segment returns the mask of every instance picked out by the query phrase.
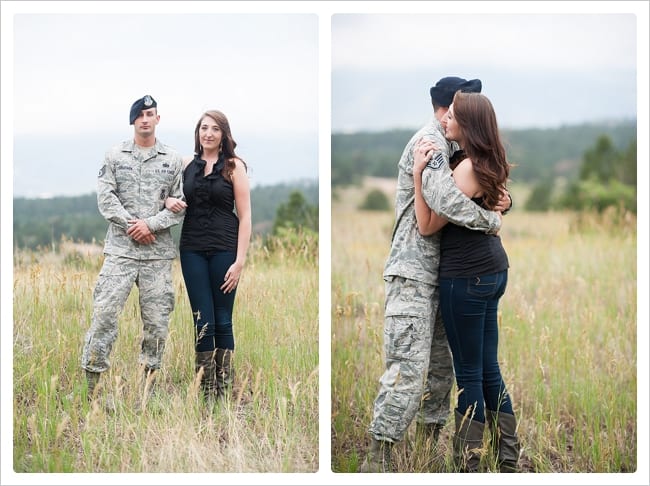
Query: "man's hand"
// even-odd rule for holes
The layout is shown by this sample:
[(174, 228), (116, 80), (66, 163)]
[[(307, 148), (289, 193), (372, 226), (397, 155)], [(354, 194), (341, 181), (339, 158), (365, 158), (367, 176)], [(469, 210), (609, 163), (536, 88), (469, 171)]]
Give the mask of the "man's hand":
[(504, 189), (497, 204), (492, 210), (502, 214), (506, 214), (512, 206), (512, 199), (508, 191)]
[(129, 227), (127, 231), (127, 234), (140, 244), (152, 244), (155, 240), (155, 236), (150, 230), (144, 220), (138, 219), (128, 220)]

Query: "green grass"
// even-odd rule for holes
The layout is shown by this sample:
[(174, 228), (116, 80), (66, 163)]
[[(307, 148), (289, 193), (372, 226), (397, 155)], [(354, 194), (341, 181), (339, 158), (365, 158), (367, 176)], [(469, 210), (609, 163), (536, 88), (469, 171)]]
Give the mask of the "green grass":
[[(505, 217), (501, 236), (511, 261), (508, 288), (500, 306), (500, 364), (519, 419), (519, 436), (523, 446), (520, 464), (524, 472), (634, 472), (637, 468), (637, 304), (636, 219), (630, 216), (622, 219), (608, 213), (601, 217), (564, 213), (530, 214), (517, 210)], [(332, 373), (332, 471), (354, 472), (369, 442), (367, 431), (383, 365), (383, 266), (388, 253), (394, 213), (357, 211), (357, 201), (365, 192), (352, 189), (338, 198), (332, 205)], [(419, 449), (414, 442), (414, 423), (404, 441), (395, 447), (394, 460), (398, 472), (452, 472), (451, 457), (452, 424), (450, 420), (442, 434), (439, 446), (434, 452)], [(486, 455), (483, 468), (494, 471), (494, 458)]]
[[(80, 249), (65, 241), (60, 249), (38, 252), (14, 251), (13, 467), (15, 472), (163, 472), (186, 473), (217, 472), (314, 472), (318, 470), (318, 237), (309, 236), (286, 243), (277, 241), (272, 252), (258, 240), (253, 243), (237, 294), (234, 316), (236, 384), (232, 399), (208, 411), (202, 404), (194, 374), (194, 339), (191, 316), (178, 261), (173, 262), (176, 307), (171, 317), (169, 337), (155, 391), (143, 412), (138, 410), (138, 357), (141, 327), (135, 286), (119, 319), (119, 334), (111, 355), (111, 369), (101, 377), (98, 400), (88, 404), (84, 374), (80, 367), (80, 353), (92, 311), (92, 292), (103, 257), (93, 248)], [(116, 409), (108, 413), (103, 405), (110, 394)]]

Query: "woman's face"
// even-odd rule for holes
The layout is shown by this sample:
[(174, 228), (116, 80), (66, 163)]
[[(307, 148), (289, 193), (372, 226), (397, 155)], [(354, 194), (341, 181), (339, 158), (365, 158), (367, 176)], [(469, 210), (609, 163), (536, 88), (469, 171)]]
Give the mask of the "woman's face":
[(452, 140), (457, 142), (462, 145), (461, 142), (461, 130), (455, 118), (454, 113), (453, 102), (445, 116), (445, 124), (442, 126), (445, 126), (445, 135), (448, 140)]
[(205, 116), (201, 121), (199, 128), (199, 139), (204, 151), (212, 152), (219, 149), (222, 139), (222, 132), (216, 121), (209, 116)]

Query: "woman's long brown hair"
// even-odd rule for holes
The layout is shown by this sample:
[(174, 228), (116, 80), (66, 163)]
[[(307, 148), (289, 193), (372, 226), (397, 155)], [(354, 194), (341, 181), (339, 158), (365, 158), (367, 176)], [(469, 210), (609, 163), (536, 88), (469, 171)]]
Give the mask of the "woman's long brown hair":
[(497, 123), (496, 115), (491, 102), (485, 95), (478, 93), (464, 93), (459, 91), (455, 95), (453, 101), (453, 114), (464, 136), (462, 148), (466, 156), (471, 159), (474, 171), (484, 194), (485, 207), (493, 208), (497, 203), (507, 183), (511, 166), (507, 160), (504, 146), (501, 140)]

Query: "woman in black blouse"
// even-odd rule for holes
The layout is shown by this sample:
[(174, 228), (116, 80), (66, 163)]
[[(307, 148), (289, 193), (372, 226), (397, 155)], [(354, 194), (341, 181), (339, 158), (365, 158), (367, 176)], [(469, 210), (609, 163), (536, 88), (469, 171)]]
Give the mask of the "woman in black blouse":
[(192, 310), (195, 329), (195, 370), (201, 377), (201, 387), (206, 398), (221, 398), (231, 388), (234, 375), (232, 357), (235, 348), (232, 317), (236, 290), (245, 262), (252, 231), (250, 191), (246, 164), (235, 153), (236, 143), (233, 139), (227, 117), (219, 111), (211, 110), (203, 114), (196, 125), (194, 157), (185, 159), (183, 190), (185, 201), (171, 197), (166, 200), (166, 207), (175, 212), (186, 209), (180, 240), (180, 262)]
[[(448, 340), (452, 353), (458, 392), (458, 402), (455, 411), (456, 431), (453, 444), (455, 465), (463, 472), (478, 472), (485, 423), (492, 431), (500, 472), (516, 472), (520, 447), (516, 430), (517, 426), (510, 395), (503, 380), (498, 361), (498, 306), (507, 286), (509, 264), (506, 252), (499, 236), (471, 230), (448, 222), (429, 209), (421, 193), (421, 185), (418, 181), (423, 170), (436, 170), (425, 168), (432, 152), (432, 143), (422, 141), (414, 156), (415, 206), (418, 230), (425, 235), (440, 231), (440, 307)], [(454, 181), (463, 192), (484, 208), (491, 209), (497, 207), (508, 180), (510, 168), (500, 136), (495, 113), (490, 100), (482, 94), (457, 92), (447, 114), (442, 122), (446, 138), (457, 142), (461, 149), (450, 160)]]

